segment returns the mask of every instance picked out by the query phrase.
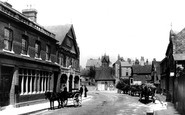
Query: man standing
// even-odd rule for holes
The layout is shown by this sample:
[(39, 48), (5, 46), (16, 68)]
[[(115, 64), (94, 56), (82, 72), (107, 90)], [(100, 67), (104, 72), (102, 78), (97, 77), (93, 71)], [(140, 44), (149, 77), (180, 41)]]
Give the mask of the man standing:
[(83, 84), (80, 88), (80, 93), (82, 97), (83, 91)]
[(85, 97), (87, 97), (87, 94), (88, 90), (85, 84), (84, 86), (84, 91), (85, 89), (84, 96)]

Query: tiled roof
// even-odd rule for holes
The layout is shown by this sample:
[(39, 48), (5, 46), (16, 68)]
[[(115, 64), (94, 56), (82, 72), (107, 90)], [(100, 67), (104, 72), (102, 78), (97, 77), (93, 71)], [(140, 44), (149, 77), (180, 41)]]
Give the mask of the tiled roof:
[(185, 54), (173, 54), (174, 60), (178, 61), (183, 60), (185, 60)]
[(97, 68), (96, 71), (95, 80), (100, 80), (104, 81), (109, 80), (115, 80), (113, 74), (113, 69), (110, 67), (99, 67), (101, 68)]
[(133, 75), (134, 73), (139, 74), (147, 74), (151, 73), (152, 67), (152, 65), (143, 65), (145, 66), (137, 65), (133, 65), (132, 67), (133, 71)]
[(134, 81), (142, 81), (142, 83), (146, 83), (144, 82), (147, 81), (151, 80), (151, 76), (149, 75), (137, 75), (135, 74), (133, 75)]
[(172, 40), (173, 46), (173, 53), (176, 54), (181, 54), (185, 53), (185, 28), (182, 30), (177, 34), (175, 34)]
[(83, 76), (88, 76), (89, 70), (85, 69), (84, 69), (80, 71), (80, 75)]
[(96, 67), (100, 67), (101, 65), (101, 60), (99, 59), (88, 59), (86, 65), (86, 67), (93, 67), (91, 66)]
[(59, 41), (60, 45), (63, 41), (67, 33), (68, 33), (72, 26), (72, 24), (67, 24), (65, 25), (48, 26), (45, 26), (46, 29), (54, 33), (55, 33), (56, 36), (54, 37)]

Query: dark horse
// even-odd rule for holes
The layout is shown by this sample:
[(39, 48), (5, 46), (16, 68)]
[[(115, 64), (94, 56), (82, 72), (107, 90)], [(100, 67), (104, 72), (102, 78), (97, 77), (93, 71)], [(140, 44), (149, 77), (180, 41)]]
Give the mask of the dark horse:
[(48, 99), (50, 102), (50, 108), (51, 110), (54, 109), (54, 101), (58, 101), (58, 108), (62, 107), (61, 106), (61, 101), (60, 94), (56, 92), (45, 92), (45, 99)]

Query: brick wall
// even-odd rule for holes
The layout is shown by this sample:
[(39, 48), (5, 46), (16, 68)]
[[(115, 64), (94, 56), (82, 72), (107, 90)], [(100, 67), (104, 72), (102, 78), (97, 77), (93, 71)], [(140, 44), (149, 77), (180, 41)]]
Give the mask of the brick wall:
[(28, 43), (28, 55), (32, 58), (36, 57), (35, 56), (35, 43), (38, 39), (41, 43), (41, 56), (42, 60), (45, 60), (46, 54), (45, 49), (46, 51), (46, 44), (50, 44), (51, 50), (51, 60), (52, 62), (56, 62), (56, 42), (51, 38), (37, 31), (25, 26), (26, 25), (17, 24), (17, 23), (10, 20), (8, 20), (5, 18), (0, 19), (0, 49), (1, 51), (4, 47), (3, 39), (4, 33), (4, 29), (5, 27), (10, 28), (13, 32), (13, 49), (14, 53), (20, 55), (21, 53), (22, 48), (21, 44), (22, 40), (22, 35), (27, 35), (29, 40)]

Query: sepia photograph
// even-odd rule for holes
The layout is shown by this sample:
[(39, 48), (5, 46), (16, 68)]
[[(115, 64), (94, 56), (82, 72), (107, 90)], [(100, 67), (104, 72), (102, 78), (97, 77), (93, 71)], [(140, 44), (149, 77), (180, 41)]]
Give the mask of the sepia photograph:
[(181, 0), (0, 0), (0, 115), (185, 115), (185, 31), (185, 21), (184, 8), (185, 1)]

